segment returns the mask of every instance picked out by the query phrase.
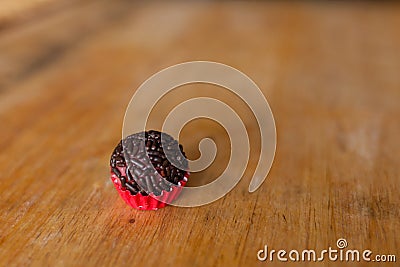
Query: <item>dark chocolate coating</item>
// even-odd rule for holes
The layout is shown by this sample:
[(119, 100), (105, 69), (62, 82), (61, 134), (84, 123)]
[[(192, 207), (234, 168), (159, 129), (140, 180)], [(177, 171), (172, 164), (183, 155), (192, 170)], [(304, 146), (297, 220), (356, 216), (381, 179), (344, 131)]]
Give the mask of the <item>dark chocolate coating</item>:
[[(110, 163), (112, 172), (120, 179), (122, 189), (128, 190), (134, 195), (140, 193), (147, 196), (147, 192), (152, 192), (156, 195), (160, 195), (162, 190), (171, 191), (171, 186), (176, 185), (183, 180), (188, 166), (188, 162), (182, 146), (169, 135), (158, 131), (151, 130), (149, 131), (133, 134), (121, 140), (115, 148), (111, 156)], [(122, 176), (117, 167), (126, 167), (126, 176)]]

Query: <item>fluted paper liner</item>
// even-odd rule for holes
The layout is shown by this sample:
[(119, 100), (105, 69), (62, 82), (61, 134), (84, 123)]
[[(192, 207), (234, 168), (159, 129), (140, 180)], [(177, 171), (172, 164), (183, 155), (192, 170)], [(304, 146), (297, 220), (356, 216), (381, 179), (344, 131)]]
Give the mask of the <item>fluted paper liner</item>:
[[(146, 196), (142, 195), (139, 191), (136, 195), (132, 195), (130, 191), (121, 187), (120, 181), (118, 177), (111, 171), (111, 179), (114, 185), (122, 199), (130, 206), (136, 209), (141, 210), (156, 210), (164, 207), (167, 205), (166, 202), (170, 203), (178, 197), (186, 183), (185, 179), (181, 181), (178, 184), (171, 187), (171, 191), (167, 191), (163, 190), (162, 191), (160, 196), (156, 196), (152, 193)], [(121, 173), (121, 175), (126, 176), (126, 167), (117, 167)], [(190, 174), (187, 171), (185, 174), (185, 178), (188, 179)]]

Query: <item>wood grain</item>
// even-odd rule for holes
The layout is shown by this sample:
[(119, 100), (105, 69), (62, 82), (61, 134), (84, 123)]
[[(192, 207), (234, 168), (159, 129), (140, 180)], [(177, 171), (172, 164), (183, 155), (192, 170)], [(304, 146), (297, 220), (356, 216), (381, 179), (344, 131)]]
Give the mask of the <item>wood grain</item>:
[[(397, 254), (397, 263), (385, 263), (378, 266), (397, 266), (400, 256), (400, 200), (399, 191), (400, 141), (400, 52), (400, 8), (398, 4), (350, 3), (308, 3), (221, 2), (213, 3), (155, 2), (144, 4), (124, 2), (88, 1), (54, 8), (45, 16), (33, 16), (0, 31), (0, 119), (3, 126), (0, 133), (0, 211), (0, 266), (247, 266), (284, 265), (289, 263), (258, 262), (256, 253), (266, 245), (274, 249), (325, 249), (336, 244), (337, 238), (346, 238), (350, 248), (371, 250), (376, 254)], [(259, 190), (251, 194), (246, 191), (258, 157), (259, 142), (257, 128), (248, 108), (234, 97), (215, 87), (195, 85), (191, 89), (171, 94), (150, 126), (157, 128), (172, 104), (191, 97), (206, 95), (228, 101), (242, 116), (251, 137), (252, 152), (248, 170), (239, 185), (222, 199), (200, 208), (169, 207), (155, 212), (142, 212), (131, 209), (120, 200), (109, 179), (109, 156), (121, 136), (124, 111), (135, 89), (152, 74), (170, 65), (191, 60), (213, 60), (236, 67), (256, 81), (269, 101), (276, 120), (278, 142), (275, 161), (267, 180)], [(197, 121), (186, 127), (181, 140), (192, 158), (198, 155), (197, 144), (202, 137), (211, 136), (222, 146), (226, 140), (224, 130), (208, 121)], [(222, 149), (211, 169), (192, 175), (192, 185), (205, 182), (219, 174), (226, 164), (228, 152)], [(296, 263), (296, 266), (344, 265), (348, 263), (326, 261), (317, 263)], [(355, 266), (375, 265), (356, 261)]]

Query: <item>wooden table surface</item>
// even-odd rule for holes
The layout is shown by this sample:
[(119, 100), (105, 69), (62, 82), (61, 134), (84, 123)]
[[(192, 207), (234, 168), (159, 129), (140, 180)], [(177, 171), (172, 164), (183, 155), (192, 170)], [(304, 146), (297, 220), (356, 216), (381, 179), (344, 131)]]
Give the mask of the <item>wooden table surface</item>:
[[(348, 3), (204, 2), (199, 3), (161, 2), (142, 3), (99, 1), (44, 3), (0, 21), (0, 119), (2, 123), (0, 134), (0, 211), (0, 266), (267, 266), (288, 264), (276, 262), (258, 262), (256, 253), (266, 245), (272, 249), (299, 250), (336, 248), (336, 239), (345, 238), (350, 249), (371, 249), (374, 254), (396, 254), (398, 263), (375, 264), (357, 261), (354, 266), (398, 266), (400, 259), (400, 52), (400, 6), (395, 4)], [(151, 75), (168, 66), (190, 60), (212, 60), (230, 65), (244, 72), (258, 84), (267, 98), (275, 116), (278, 140), (275, 160), (267, 180), (254, 194), (247, 193), (248, 185), (258, 158), (259, 139), (254, 119), (246, 106), (231, 95), (212, 86), (192, 85), (192, 90), (173, 92), (149, 125), (156, 129), (172, 104), (196, 96), (211, 96), (227, 101), (243, 118), (253, 146), (248, 170), (238, 186), (223, 198), (211, 204), (196, 208), (168, 207), (155, 212), (144, 212), (131, 209), (119, 198), (109, 178), (109, 157), (121, 134), (124, 111), (135, 89)], [(215, 162), (208, 170), (192, 175), (190, 185), (202, 184), (223, 171), (229, 152), (224, 147), (226, 140), (224, 130), (213, 122), (202, 120), (187, 125), (180, 138), (191, 158), (196, 157), (198, 140), (207, 136), (215, 139), (220, 148)], [(326, 261), (316, 263), (299, 263), (295, 266), (342, 265), (346, 263)]]

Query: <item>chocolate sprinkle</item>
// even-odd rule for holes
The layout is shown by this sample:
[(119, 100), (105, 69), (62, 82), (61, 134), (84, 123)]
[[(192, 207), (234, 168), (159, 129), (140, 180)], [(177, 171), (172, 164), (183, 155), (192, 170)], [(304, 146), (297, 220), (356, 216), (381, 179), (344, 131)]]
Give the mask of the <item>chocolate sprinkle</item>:
[[(129, 136), (120, 141), (113, 151), (110, 161), (111, 171), (117, 176), (120, 181), (122, 190), (129, 190), (133, 196), (140, 192), (143, 195), (147, 195), (146, 191), (160, 196), (162, 191), (171, 191), (171, 186), (176, 185), (184, 179), (185, 172), (188, 168), (188, 162), (182, 146), (169, 135), (158, 131), (151, 130), (145, 132), (137, 133)], [(116, 167), (126, 167), (126, 176), (122, 176), (121, 171)]]

